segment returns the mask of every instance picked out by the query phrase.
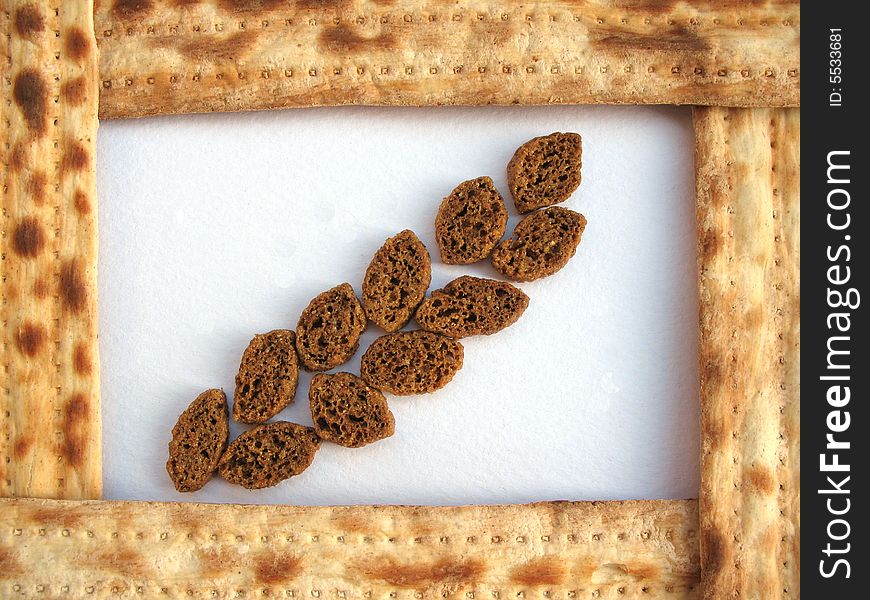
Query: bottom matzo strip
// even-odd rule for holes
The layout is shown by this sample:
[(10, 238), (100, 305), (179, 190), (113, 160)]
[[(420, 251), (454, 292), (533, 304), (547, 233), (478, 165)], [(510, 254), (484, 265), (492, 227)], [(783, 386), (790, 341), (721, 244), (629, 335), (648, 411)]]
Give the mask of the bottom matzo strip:
[(552, 502), (523, 505), (450, 507), (380, 506), (334, 507), (307, 507), (13, 499), (0, 501), (0, 596), (105, 598), (124, 597), (362, 599), (440, 599), (603, 598), (686, 599), (700, 596), (696, 501)]

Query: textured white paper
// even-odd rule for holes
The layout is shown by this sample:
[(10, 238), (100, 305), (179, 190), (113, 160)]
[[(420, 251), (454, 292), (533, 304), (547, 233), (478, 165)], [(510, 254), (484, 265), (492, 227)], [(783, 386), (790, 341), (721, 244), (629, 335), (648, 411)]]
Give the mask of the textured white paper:
[[(398, 503), (447, 504), (517, 502), (551, 499), (683, 498), (697, 496), (699, 465), (696, 268), (691, 120), (689, 109), (636, 107), (430, 108), (426, 109), (351, 108), (174, 117), (103, 123), (99, 132), (100, 295), (105, 497), (115, 499), (150, 499), (258, 503), (329, 504)], [(511, 229), (519, 219), (507, 192), (505, 166), (516, 148), (527, 139), (555, 131), (577, 131), (583, 136), (583, 182), (566, 206), (584, 213), (589, 222), (576, 256), (556, 276), (522, 285), (532, 302), (517, 324), (494, 336), (465, 339), (465, 364), (452, 383), (433, 395), (388, 399), (396, 418), (396, 436), (358, 450), (324, 444), (307, 472), (271, 489), (250, 492), (215, 478), (197, 494), (177, 494), (164, 469), (171, 428), (180, 412), (203, 389), (221, 386), (231, 398), (240, 355), (255, 332), (294, 327), (300, 312), (315, 294), (348, 280), (358, 292), (365, 267), (384, 239), (403, 229), (413, 228), (433, 254), (433, 289), (464, 273), (497, 276), (487, 262), (468, 268), (440, 264), (432, 226), (441, 199), (463, 180), (489, 174), (508, 202)], [(307, 396), (310, 374), (301, 374), (296, 401), (277, 418), (311, 425)], [(371, 325), (355, 358), (338, 369), (358, 372), (360, 354), (381, 331)], [(244, 428), (232, 424), (233, 437)]]

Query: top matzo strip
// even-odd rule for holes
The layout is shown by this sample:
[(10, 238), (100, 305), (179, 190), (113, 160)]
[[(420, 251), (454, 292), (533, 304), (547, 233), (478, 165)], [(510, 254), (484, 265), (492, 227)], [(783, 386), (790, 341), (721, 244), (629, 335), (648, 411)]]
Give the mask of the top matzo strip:
[(173, 113), (246, 110), (321, 105), (433, 105), (647, 103), (782, 107), (799, 105), (800, 2), (621, 2), (615, 1), (515, 3), (471, 0), (456, 2), (402, 0), (372, 3), (355, 0), (314, 2), (279, 0), (138, 1), (96, 1), (96, 34), (100, 46), (101, 118), (114, 118)]

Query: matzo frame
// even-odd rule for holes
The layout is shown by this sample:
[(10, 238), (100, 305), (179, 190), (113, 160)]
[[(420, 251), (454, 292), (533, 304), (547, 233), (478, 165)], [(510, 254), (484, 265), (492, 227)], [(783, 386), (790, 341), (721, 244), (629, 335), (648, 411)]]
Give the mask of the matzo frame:
[[(146, 1), (47, 2), (3, 0), (2, 20), (3, 226), (2, 306), (4, 383), (0, 397), (0, 495), (13, 497), (0, 502), (0, 592), (3, 596), (92, 597), (518, 598), (799, 597), (799, 382), (799, 109), (799, 83), (799, 3), (557, 2), (527, 5), (485, 2), (311, 2), (272, 0), (195, 2)], [(96, 238), (93, 149), (98, 104), (103, 118), (184, 112), (350, 104), (662, 103), (708, 105), (695, 111), (701, 317), (702, 482), (699, 501), (552, 503), (490, 507), (268, 507), (96, 501), (101, 493), (99, 371), (96, 350)]]

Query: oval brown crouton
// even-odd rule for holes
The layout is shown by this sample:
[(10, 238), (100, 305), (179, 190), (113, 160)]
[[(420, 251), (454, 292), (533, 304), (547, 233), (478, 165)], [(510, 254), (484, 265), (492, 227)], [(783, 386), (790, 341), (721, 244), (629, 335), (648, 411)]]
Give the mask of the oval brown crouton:
[(233, 409), (233, 417), (236, 421), (244, 423), (262, 423), (270, 419), (292, 402), (295, 395), (298, 378), (298, 362), (295, 347), (295, 333), (289, 330), (276, 330), (263, 334), (256, 335), (251, 341), (243, 354), (236, 380)]
[(392, 436), (395, 431), (395, 420), (382, 393), (365, 383), (361, 378), (349, 373), (336, 374), (317, 374), (312, 379), (309, 391), (310, 408), (315, 430), (321, 439), (347, 447), (356, 448)]
[(535, 138), (520, 146), (510, 161), (507, 168), (509, 188), (519, 213), (526, 213), (536, 209), (557, 204), (569, 198), (581, 182), (582, 141), (580, 135), (573, 133), (557, 133)]
[(526, 217), (518, 223), (511, 237), (501, 242), (491, 256), (491, 262), (495, 269), (508, 278), (517, 281), (530, 281), (551, 275), (563, 268), (575, 253), (587, 222), (583, 215), (562, 207), (552, 207), (534, 213)]
[(361, 358), (361, 376), (370, 385), (380, 390), (397, 395), (411, 395), (433, 392), (445, 386), (462, 367), (463, 359), (463, 347), (459, 342), (445, 336), (431, 332), (416, 330), (385, 335), (374, 341)]
[(304, 310), (299, 319), (296, 330), (296, 347), (300, 361), (305, 368), (311, 371), (324, 371), (335, 367), (347, 361), (357, 350), (360, 337), (366, 328), (366, 317), (350, 283), (344, 283), (316, 296)]
[(275, 485), (284, 480), (301, 473), (310, 465), (320, 444), (320, 440), (312, 428), (289, 422), (277, 422), (261, 425), (243, 433), (230, 444), (219, 463), (218, 471), (221, 477), (232, 483), (237, 484), (249, 489), (258, 489)]
[(422, 329), (446, 335), (455, 338), (460, 338), (476, 335), (489, 335), (497, 332), (516, 322), (528, 306), (529, 298), (523, 291), (508, 283), (490, 279), (462, 276), (448, 283), (445, 288), (433, 291), (430, 297), (421, 304), (416, 313), (416, 320)]
[(226, 448), (229, 435), (228, 410), (226, 396), (221, 389), (210, 389), (200, 394), (179, 417), (172, 431), (172, 438), (169, 444), (169, 458), (166, 464), (167, 471), (176, 489), (180, 492), (192, 492), (200, 489), (206, 484), (217, 467), (220, 459)]
[(391, 332), (397, 331), (407, 323), (424, 297), (431, 281), (431, 259), (425, 246), (411, 230), (404, 230), (395, 236), (387, 239), (383, 246), (376, 252), (366, 271), (362, 286), (362, 301), (367, 317), (386, 331)]
[(481, 177), (460, 184), (441, 203), (435, 224), (436, 237), (442, 262), (449, 264), (469, 264), (486, 258), (504, 234), (508, 217), (507, 211), (503, 200), (490, 177)]

